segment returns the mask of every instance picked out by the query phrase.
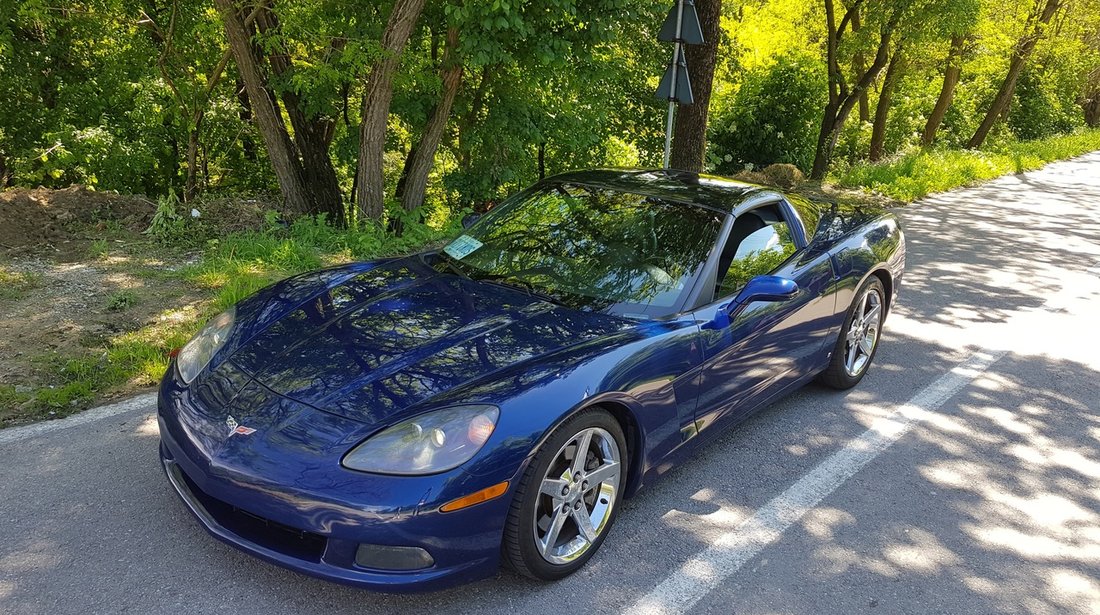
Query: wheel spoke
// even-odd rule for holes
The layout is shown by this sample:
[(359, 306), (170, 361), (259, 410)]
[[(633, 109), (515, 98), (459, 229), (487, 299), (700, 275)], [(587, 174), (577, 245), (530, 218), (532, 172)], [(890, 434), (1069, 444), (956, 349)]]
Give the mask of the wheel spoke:
[(574, 475), (580, 472), (583, 472), (589, 449), (591, 444), (592, 430), (585, 430), (578, 439), (577, 447), (574, 453), (574, 457), (572, 461), (571, 468)]
[(566, 480), (547, 478), (542, 481), (540, 488), (540, 492), (557, 500), (563, 498), (563, 490), (568, 484)]
[(874, 348), (874, 342), (869, 336), (865, 336), (860, 342), (859, 347), (865, 355), (870, 356)]
[(549, 551), (553, 548), (557, 540), (561, 530), (568, 516), (565, 512), (560, 503), (554, 507), (553, 516), (551, 523), (547, 530), (546, 534), (539, 545), (541, 553), (545, 556), (549, 555)]
[(859, 344), (857, 343), (853, 343), (849, 345), (846, 358), (846, 367), (849, 373), (853, 372), (855, 369), (855, 364), (858, 356)]
[(600, 484), (618, 475), (620, 470), (620, 463), (612, 461), (603, 464), (588, 474), (586, 478), (589, 483), (590, 488), (594, 488)]
[(594, 542), (597, 536), (597, 533), (593, 525), (588, 511), (583, 504), (580, 507), (574, 510), (573, 516), (581, 535), (590, 543)]
[(876, 325), (879, 321), (881, 314), (881, 305), (874, 305), (871, 310), (867, 312), (867, 313), (864, 317), (863, 323), (867, 325)]

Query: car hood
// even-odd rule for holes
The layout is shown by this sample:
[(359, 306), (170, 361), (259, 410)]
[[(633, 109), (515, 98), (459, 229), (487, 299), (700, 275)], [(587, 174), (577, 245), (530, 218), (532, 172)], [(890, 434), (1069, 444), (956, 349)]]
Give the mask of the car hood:
[(636, 321), (595, 313), (578, 311), (548, 303), (519, 290), (437, 272), (417, 257), (408, 257), (338, 277), (338, 282), (313, 294), (266, 327), (242, 323), (249, 336), (215, 372), (223, 374), (239, 371), (273, 392), (323, 411), (369, 425), (391, 422), (405, 410), (430, 398), (491, 376), (494, 372), (579, 344), (589, 343), (636, 326)]

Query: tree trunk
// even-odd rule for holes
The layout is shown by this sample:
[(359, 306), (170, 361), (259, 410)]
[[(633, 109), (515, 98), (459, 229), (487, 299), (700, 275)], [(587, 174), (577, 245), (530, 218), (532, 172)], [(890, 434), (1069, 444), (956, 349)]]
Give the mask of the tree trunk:
[(261, 68), (261, 61), (255, 52), (250, 34), (236, 10), (234, 0), (214, 0), (221, 14), (228, 41), (250, 101), (254, 120), (261, 135), (287, 207), (293, 211), (310, 214), (312, 207), (312, 200), (304, 179), (302, 169), (289, 134), (280, 114), (274, 94), (268, 88), (268, 81)]
[(546, 178), (546, 167), (545, 162), (546, 146), (547, 144), (544, 140), (539, 142), (537, 156), (537, 169), (539, 182), (540, 181)]
[(671, 168), (695, 172), (702, 172), (706, 146), (706, 134), (709, 112), (709, 104), (711, 95), (720, 35), (721, 0), (696, 0), (696, 5), (705, 43), (701, 45), (686, 45), (685, 53), (694, 101), (693, 105), (680, 105), (676, 113), (670, 162)]
[(851, 111), (855, 106), (861, 93), (867, 89), (887, 63), (891, 37), (900, 17), (900, 12), (896, 10), (882, 27), (878, 46), (874, 60), (868, 68), (858, 79), (850, 91), (839, 68), (837, 49), (846, 25), (852, 19), (853, 11), (858, 10), (859, 1), (854, 2), (842, 19), (839, 26), (836, 25), (833, 0), (825, 0), (827, 35), (827, 60), (829, 79), (829, 100), (824, 110), (817, 143), (814, 161), (810, 177), (817, 180), (823, 179), (830, 165), (832, 156), (841, 130)]
[(8, 167), (7, 160), (1, 151), (0, 153), (0, 189), (7, 187), (10, 185), (11, 178), (13, 174), (11, 169)]
[(887, 67), (876, 108), (871, 137), (868, 158), (873, 162), (880, 160), (883, 155), (888, 115), (894, 90), (904, 68), (903, 47), (898, 45)]
[(934, 107), (927, 120), (921, 139), (921, 147), (930, 147), (934, 142), (936, 134), (953, 100), (955, 89), (961, 76), (962, 60), (962, 53), (965, 41), (965, 35), (954, 35), (951, 40), (951, 44), (946, 61), (942, 88)]
[[(293, 90), (285, 90), (281, 96), (284, 108), (293, 128), (293, 138), (301, 163), (303, 179), (310, 189), (310, 194), (313, 201), (311, 212), (326, 214), (329, 220), (344, 227), (347, 222), (342, 200), (342, 195), (329, 152), (329, 148), (334, 131), (335, 120), (321, 116), (310, 117), (305, 114), (303, 101)], [(286, 81), (290, 80), (293, 64), (289, 54), (280, 43), (268, 55), (268, 61), (274, 75)], [(256, 20), (257, 29), (263, 33), (279, 32), (280, 27), (278, 18), (273, 11), (263, 11)]]
[[(242, 80), (238, 75), (236, 87), (237, 97), (239, 107), (238, 116), (241, 121), (250, 124), (253, 122), (253, 116), (246, 88)], [(246, 160), (253, 161), (257, 161), (256, 145), (251, 135), (243, 132), (240, 138), (243, 155)]]
[(186, 159), (187, 170), (183, 198), (184, 203), (191, 203), (197, 195), (197, 183), (198, 169), (199, 131), (198, 126), (192, 126), (188, 136), (188, 143)]
[(1008, 72), (995, 98), (978, 128), (966, 145), (971, 149), (976, 149), (981, 147), (993, 126), (1007, 108), (1012, 98), (1017, 80), (1032, 52), (1043, 34), (1044, 26), (1048, 24), (1062, 4), (1063, 0), (1046, 0), (1043, 8), (1037, 17), (1033, 14), (1023, 36), (1017, 43), (1010, 61)]
[(469, 144), (466, 136), (470, 128), (474, 126), (482, 109), (486, 92), (489, 87), (491, 79), (490, 64), (483, 67), (482, 74), (477, 87), (471, 99), (470, 106), (466, 114), (462, 116), (458, 126), (459, 162), (460, 166), (465, 168), (470, 165), (472, 157), (472, 148)]
[[(868, 92), (865, 90), (860, 93), (858, 104), (858, 115), (860, 123), (870, 121), (869, 101)], [(866, 60), (861, 49), (853, 54), (853, 67), (854, 73), (858, 75), (863, 74), (866, 70)], [(853, 34), (858, 32), (861, 27), (861, 22), (859, 16), (858, 7), (853, 14), (851, 25)]]
[(412, 149), (415, 153), (399, 195), (403, 208), (407, 211), (413, 211), (423, 204), (429, 174), (433, 166), (436, 153), (450, 116), (452, 106), (462, 81), (463, 67), (461, 61), (458, 57), (459, 33), (455, 26), (448, 29), (441, 65), (442, 89), (441, 97), (432, 110), (417, 146)]
[(356, 204), (361, 216), (371, 220), (380, 220), (384, 211), (385, 196), (383, 162), (386, 131), (392, 94), (392, 80), (405, 45), (413, 30), (426, 0), (396, 0), (382, 37), (383, 57), (374, 63), (366, 82), (360, 128), (360, 137), (358, 167), (358, 190), (356, 196)]

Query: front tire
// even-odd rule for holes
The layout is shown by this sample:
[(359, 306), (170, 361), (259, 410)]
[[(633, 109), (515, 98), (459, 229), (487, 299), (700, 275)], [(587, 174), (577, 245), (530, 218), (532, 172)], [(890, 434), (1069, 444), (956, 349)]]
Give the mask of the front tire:
[(504, 562), (521, 575), (540, 580), (556, 580), (571, 574), (583, 566), (599, 548), (616, 519), (626, 481), (628, 454), (624, 435), (617, 421), (603, 409), (594, 408), (581, 412), (558, 427), (540, 448), (529, 465), (516, 490), (505, 528), (502, 547)]
[(884, 287), (880, 279), (873, 275), (861, 286), (849, 311), (832, 354), (829, 366), (818, 377), (819, 382), (839, 390), (850, 389), (859, 383), (869, 368), (878, 347), (886, 307)]

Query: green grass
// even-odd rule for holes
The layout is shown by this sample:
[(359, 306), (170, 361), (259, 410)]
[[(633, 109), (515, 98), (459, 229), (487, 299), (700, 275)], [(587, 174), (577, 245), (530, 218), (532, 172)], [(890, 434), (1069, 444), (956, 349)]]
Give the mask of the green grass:
[(23, 297), (30, 291), (40, 287), (43, 282), (43, 276), (35, 272), (18, 272), (9, 270), (0, 265), (0, 299), (13, 300), (17, 300)]
[(1037, 169), (1050, 162), (1071, 158), (1091, 151), (1100, 150), (1100, 129), (1091, 129), (1072, 134), (1025, 142), (1017, 142), (985, 150), (947, 150), (939, 149), (909, 151), (884, 162), (857, 164), (828, 178), (834, 183), (845, 188), (864, 188), (904, 202), (911, 202), (930, 194), (995, 178), (1010, 173), (1017, 173)]

